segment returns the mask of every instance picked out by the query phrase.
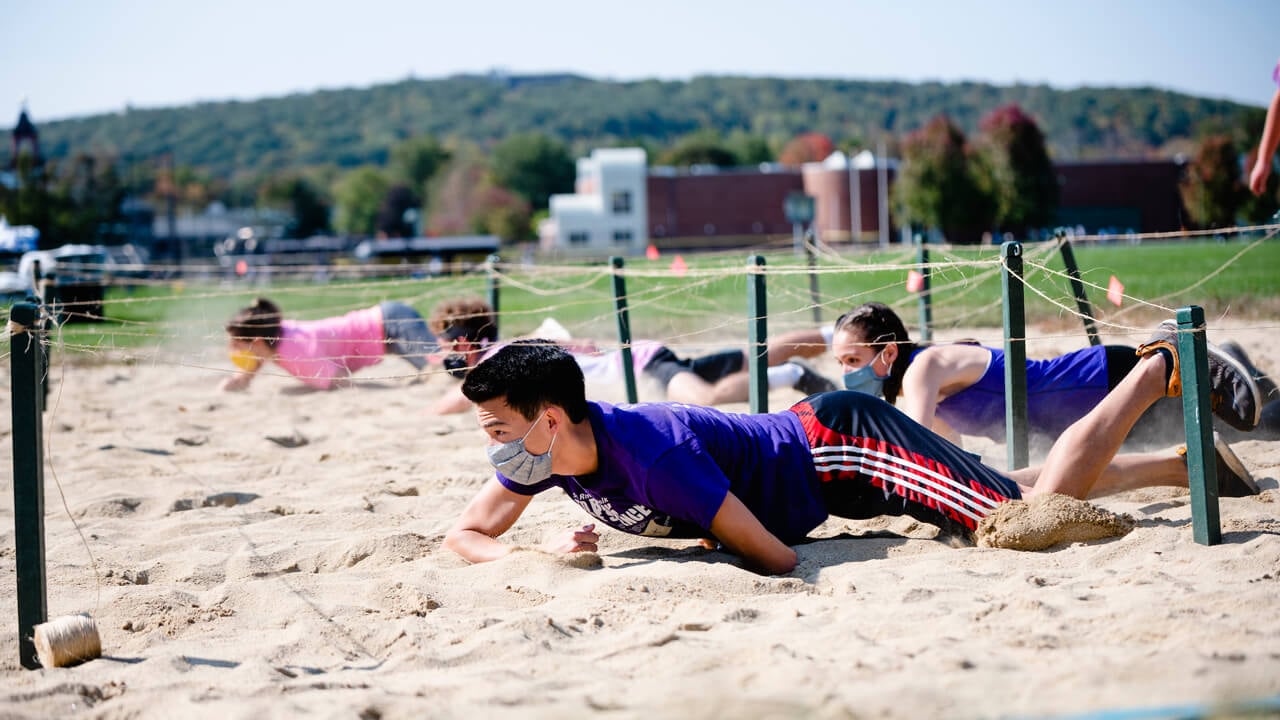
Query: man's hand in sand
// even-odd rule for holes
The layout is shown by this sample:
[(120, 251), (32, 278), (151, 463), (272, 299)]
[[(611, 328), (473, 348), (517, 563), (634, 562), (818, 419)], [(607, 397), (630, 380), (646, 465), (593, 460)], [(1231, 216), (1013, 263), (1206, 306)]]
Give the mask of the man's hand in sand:
[(251, 373), (239, 373), (226, 377), (220, 384), (219, 389), (228, 392), (234, 392), (246, 390), (253, 376)]
[(568, 531), (543, 544), (541, 549), (555, 553), (598, 552), (599, 535), (594, 530), (595, 524), (586, 524), (580, 528)]

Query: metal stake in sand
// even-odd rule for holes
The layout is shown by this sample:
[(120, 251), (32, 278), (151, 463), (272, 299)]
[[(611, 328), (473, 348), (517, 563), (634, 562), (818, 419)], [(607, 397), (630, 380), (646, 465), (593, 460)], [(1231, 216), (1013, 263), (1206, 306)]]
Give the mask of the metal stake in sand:
[(624, 260), (618, 256), (613, 256), (609, 259), (613, 270), (612, 275), (618, 332), (621, 349), (621, 359), (628, 402), (636, 403), (638, 399), (632, 356), (631, 344), (632, 340), (629, 322), (629, 315), (626, 290), (623, 270)]
[(47, 620), (47, 607), (45, 577), (43, 449), (42, 431), (43, 425), (44, 394), (41, 390), (41, 378), (45, 373), (43, 348), (44, 334), (38, 306), (21, 302), (10, 309), (13, 477), (19, 658), (23, 667), (31, 669), (40, 667), (33, 639), (35, 626)]
[(765, 276), (764, 272), (765, 260), (763, 256), (754, 255), (748, 258), (748, 352), (749, 396), (750, 412), (755, 413), (766, 413), (768, 389), (767, 376), (767, 312)]
[(487, 280), (487, 295), (488, 303), (496, 319), (499, 313), (500, 287), (500, 280), (497, 271), (497, 266), (500, 261), (499, 255), (495, 254), (491, 254), (486, 258)]
[(922, 235), (918, 234), (914, 238), (917, 246), (917, 261), (922, 279), (919, 294), (919, 311), (920, 331), (919, 336), (922, 342), (929, 342), (931, 338), (931, 324), (932, 318), (929, 261), (929, 253)]
[(11, 351), (11, 378), (16, 581), (19, 659), (23, 668), (59, 667), (98, 657), (102, 651), (95, 623), (89, 616), (66, 616), (47, 622), (46, 566), (44, 537), (43, 420), (45, 393), (42, 380), (47, 374), (47, 354), (44, 323), (39, 306), (28, 302), (13, 305), (10, 314)]
[(1028, 466), (1027, 422), (1028, 416), (1026, 373), (1025, 320), (1022, 245), (1015, 241), (1007, 241), (1001, 245), (1003, 295), (1007, 454), (1009, 471)]
[(1215, 455), (1210, 412), (1207, 342), (1203, 309), (1197, 305), (1178, 309), (1176, 316), (1178, 323), (1178, 349), (1187, 453), (1186, 458), (1190, 492), (1194, 541), (1204, 545), (1215, 545), (1221, 543), (1221, 537)]
[(1101, 345), (1101, 341), (1096, 326), (1091, 305), (1080, 277), (1080, 273), (1074, 255), (1070, 240), (1066, 238), (1065, 233), (1059, 232), (1060, 251), (1070, 282), (1080, 315), (1091, 346)]

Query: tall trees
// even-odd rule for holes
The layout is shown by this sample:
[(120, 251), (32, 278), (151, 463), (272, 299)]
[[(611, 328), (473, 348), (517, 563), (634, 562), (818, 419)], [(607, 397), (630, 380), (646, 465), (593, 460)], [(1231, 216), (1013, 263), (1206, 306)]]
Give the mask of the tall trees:
[(68, 243), (90, 243), (114, 239), (116, 234), (111, 226), (122, 217), (121, 203), (128, 191), (112, 159), (80, 153), (62, 164), (54, 160), (40, 165), (29, 153), (18, 156), (11, 183), (0, 183), (0, 213), (13, 225), (30, 224), (40, 229), (40, 247), (49, 248)]
[(390, 181), (382, 171), (375, 167), (365, 166), (349, 172), (338, 180), (334, 189), (335, 211), (333, 223), (334, 228), (340, 232), (353, 235), (373, 235), (376, 229), (378, 216), (383, 200), (391, 186)]
[(1245, 190), (1241, 178), (1241, 172), (1234, 144), (1228, 135), (1211, 135), (1203, 140), (1180, 188), (1185, 206), (1193, 221), (1202, 227), (1213, 228), (1233, 225)]
[(904, 156), (894, 190), (897, 202), (908, 222), (941, 228), (950, 243), (977, 243), (983, 232), (991, 226), (996, 214), (995, 202), (982, 174), (985, 165), (968, 146), (963, 132), (945, 116), (938, 116), (921, 129), (909, 135), (903, 145)]
[(739, 165), (739, 158), (723, 141), (718, 131), (707, 129), (687, 134), (681, 138), (669, 149), (658, 156), (657, 162), (662, 165), (668, 165), (678, 167), (687, 167), (693, 165), (710, 165), (718, 167), (733, 167)]
[(328, 232), (330, 223), (330, 203), (318, 186), (302, 175), (291, 173), (269, 178), (260, 185), (257, 201), (258, 206), (272, 207), (290, 212), (293, 219), (286, 228), (288, 237), (303, 238)]
[(1020, 234), (1031, 228), (1047, 226), (1054, 220), (1059, 194), (1057, 178), (1045, 145), (1045, 139), (1035, 121), (1017, 105), (1006, 105), (988, 114), (980, 122), (982, 151), (990, 170), (996, 208), (996, 223), (1003, 229)]
[(938, 116), (920, 130), (906, 137), (903, 148), (904, 158), (895, 190), (896, 198), (908, 222), (941, 228), (950, 242), (976, 242), (984, 231), (998, 227), (1018, 233), (1051, 224), (1055, 216), (1058, 197), (1057, 177), (1045, 145), (1044, 137), (1034, 120), (1017, 105), (1006, 105), (986, 115), (980, 122), (981, 134), (971, 145), (960, 128), (948, 116)]
[(547, 209), (551, 194), (572, 192), (576, 173), (576, 165), (563, 144), (541, 133), (526, 133), (510, 136), (494, 148), (491, 161), (491, 172), (494, 183), (512, 191), (520, 196), (535, 210)]
[(477, 147), (470, 145), (461, 145), (449, 165), (433, 186), (428, 216), (428, 232), (433, 235), (451, 235), (475, 233), (493, 234), (508, 242), (527, 239), (531, 233), (530, 224), (530, 204), (514, 192), (498, 184)]
[(810, 162), (820, 162), (828, 157), (834, 150), (834, 142), (825, 134), (813, 132), (808, 132), (798, 135), (786, 144), (778, 156), (778, 162), (787, 165), (798, 165)]

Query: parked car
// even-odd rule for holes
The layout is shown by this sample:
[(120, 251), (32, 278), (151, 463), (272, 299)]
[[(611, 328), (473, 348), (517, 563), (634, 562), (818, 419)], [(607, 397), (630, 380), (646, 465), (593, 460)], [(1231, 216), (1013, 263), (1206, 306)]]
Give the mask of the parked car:
[(103, 319), (103, 301), (109, 275), (108, 271), (113, 262), (106, 248), (101, 245), (71, 244), (51, 250), (25, 252), (19, 261), (15, 286), (22, 295), (35, 294), (35, 282), (42, 282), (45, 303), (53, 307), (60, 321), (95, 321)]

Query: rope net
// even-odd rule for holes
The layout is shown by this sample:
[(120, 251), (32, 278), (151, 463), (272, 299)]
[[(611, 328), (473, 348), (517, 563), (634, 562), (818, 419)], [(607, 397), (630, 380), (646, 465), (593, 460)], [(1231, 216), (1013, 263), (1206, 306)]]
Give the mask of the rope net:
[[(492, 282), (500, 288), (497, 316), (501, 340), (525, 335), (552, 317), (577, 338), (590, 338), (602, 350), (619, 348), (612, 281), (616, 270), (601, 262), (527, 263), (503, 262), (345, 266), (253, 265), (240, 275), (228, 268), (186, 266), (179, 278), (175, 266), (77, 266), (73, 272), (109, 271), (102, 300), (55, 303), (55, 356), (74, 362), (122, 362), (177, 366), (208, 373), (210, 383), (235, 370), (228, 357), (225, 322), (260, 295), (277, 303), (287, 319), (310, 320), (332, 317), (392, 300), (409, 304), (426, 319), (438, 302), (468, 296), (485, 298)], [(1202, 305), (1211, 319), (1228, 316), (1257, 328), (1277, 324), (1280, 246), (1272, 242), (1280, 224), (1215, 231), (1216, 240), (1178, 234), (1185, 242), (1171, 243), (1165, 233), (1121, 238), (1077, 237), (1072, 241), (1079, 254), (1080, 278), (1092, 305), (1094, 322), (1102, 333), (1145, 339), (1155, 321), (1173, 316), (1177, 306)], [(933, 329), (972, 328), (982, 343), (1001, 344), (1001, 263), (999, 247), (929, 245), (929, 263), (918, 263), (914, 247), (884, 250), (838, 249), (810, 237), (806, 243), (814, 261), (779, 248), (765, 254), (769, 335), (827, 324), (861, 303), (874, 300), (893, 306), (915, 336), (920, 293), (906, 289), (908, 273), (929, 273)], [(627, 259), (623, 268), (632, 339), (658, 340), (680, 355), (694, 355), (747, 343), (747, 251)], [(1083, 320), (1060, 254), (1062, 239), (1023, 245), (1024, 279), (1029, 337), (1083, 336)], [(413, 377), (407, 364), (385, 363), (360, 373), (370, 378)], [(259, 373), (285, 375), (283, 370), (269, 364)]]

